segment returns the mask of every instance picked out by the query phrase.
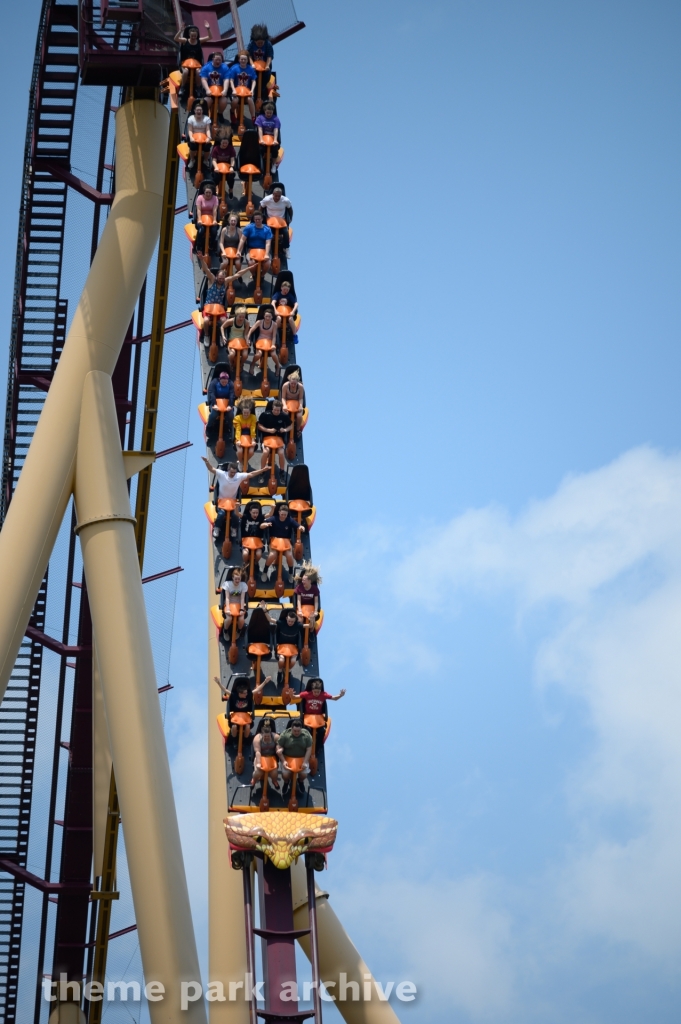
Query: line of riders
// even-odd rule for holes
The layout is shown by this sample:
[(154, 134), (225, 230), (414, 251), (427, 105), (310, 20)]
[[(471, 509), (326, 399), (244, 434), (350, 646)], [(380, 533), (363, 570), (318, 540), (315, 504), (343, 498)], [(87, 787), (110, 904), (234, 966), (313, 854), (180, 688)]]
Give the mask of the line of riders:
[[(234, 185), (239, 166), (232, 136), (237, 130), (241, 99), (236, 88), (250, 90), (245, 102), (258, 135), (247, 152), (275, 173), (280, 163), (281, 126), (273, 99), (262, 102), (262, 77), (258, 72), (271, 71), (273, 48), (265, 25), (254, 25), (248, 46), (230, 67), (216, 51), (194, 79), (192, 93), (197, 99), (185, 124), (190, 156), (187, 166), (197, 185), (194, 215), (196, 230), (194, 249), (205, 276), (203, 304), (233, 308), (218, 319), (218, 332), (206, 317), (202, 337), (208, 363), (219, 363), (207, 389), (206, 441), (214, 443), (219, 421), (223, 437), (234, 445), (244, 471), (233, 461), (216, 468), (203, 456), (208, 471), (214, 475), (214, 500), (217, 510), (212, 537), (219, 546), (226, 534), (228, 517), (219, 504), (221, 498), (238, 502), (229, 515), (230, 542), (241, 543), (244, 567), (230, 567), (219, 591), (225, 641), (229, 642), (235, 618), (239, 635), (246, 630), (248, 608), (247, 566), (252, 553), (245, 540), (256, 537), (263, 541), (258, 566), (261, 582), (268, 585), (278, 555), (270, 543), (275, 537), (291, 542), (283, 556), (293, 583), (293, 603), (273, 619), (264, 600), (252, 611), (248, 627), (278, 653), (277, 689), (281, 688), (303, 651), (303, 628), (320, 617), (320, 570), (306, 560), (294, 569), (295, 540), (308, 528), (292, 515), (287, 500), (277, 501), (268, 513), (259, 500), (249, 500), (241, 513), (238, 500), (251, 479), (270, 471), (269, 454), (262, 442), (269, 436), (288, 440), (302, 429), (305, 392), (298, 366), (287, 368), (279, 396), (273, 398), (258, 418), (252, 397), (236, 401), (234, 382), (237, 376), (236, 355), (229, 342), (242, 338), (248, 349), (241, 348), (239, 374), (261, 373), (266, 380), (268, 356), (279, 375), (283, 310), (289, 338), (298, 343), (298, 302), (291, 272), (282, 271), (272, 253), (273, 231), (267, 222), (279, 224), (278, 253), (288, 256), (293, 208), (280, 183), (265, 182), (269, 193), (245, 207), (251, 221), (242, 228), (238, 210), (246, 197), (234, 198)], [(270, 787), (283, 796), (292, 778), (287, 762), (297, 758), (299, 780), (316, 771), (317, 754), (326, 737), (326, 727), (307, 729), (304, 722), (328, 723), (327, 700), (340, 700), (346, 693), (329, 694), (319, 677), (310, 678), (300, 694), (282, 690), (283, 704), (298, 704), (303, 717), (288, 718), (285, 731), (277, 735), (277, 720), (267, 714), (258, 718), (253, 738), (253, 785), (267, 778)], [(258, 684), (254, 673), (232, 677), (229, 689), (215, 676), (227, 705), (228, 737), (249, 740), (255, 720), (255, 709), (272, 677), (268, 675)], [(276, 276), (269, 302), (260, 306), (254, 325), (249, 322), (246, 306), (235, 301), (234, 282), (249, 273), (254, 278), (256, 262), (250, 251), (259, 250), (260, 274), (272, 270)], [(178, 34), (181, 66), (188, 60), (203, 61), (202, 44), (210, 43), (210, 35), (200, 38), (197, 26), (188, 26)], [(184, 66), (181, 91), (185, 104), (190, 95), (190, 70)], [(250, 470), (250, 452), (262, 452), (259, 469)], [(278, 448), (279, 469), (285, 471), (285, 445)], [(220, 87), (215, 125), (208, 116), (212, 106), (214, 119), (216, 87)], [(271, 341), (271, 349), (256, 348), (261, 340)], [(231, 123), (221, 123), (229, 105)], [(216, 183), (221, 177), (224, 185), (221, 196)], [(277, 778), (281, 770), (283, 790)]]
[[(266, 472), (269, 462), (269, 450), (263, 443), (267, 437), (281, 438), (282, 446), (277, 448), (280, 471), (285, 472), (285, 457), (287, 445), (293, 431), (298, 437), (302, 426), (305, 390), (300, 380), (300, 371), (295, 367), (286, 378), (282, 388), (283, 398), (275, 397), (270, 400), (265, 411), (257, 419), (255, 400), (250, 397), (243, 397), (235, 406), (234, 387), (227, 369), (221, 368), (217, 378), (209, 385), (206, 403), (209, 413), (206, 428), (206, 438), (209, 443), (214, 444), (222, 416), (222, 436), (225, 443), (233, 441), (239, 459), (245, 467), (253, 452), (262, 451), (259, 471), (253, 471), (252, 476)], [(294, 414), (287, 410), (295, 408)]]
[[(236, 302), (228, 309), (230, 297), (227, 290), (230, 279), (221, 268), (216, 274), (204, 267), (208, 283), (204, 298), (204, 307), (216, 304), (226, 311), (216, 313), (217, 322), (214, 326), (212, 317), (204, 316), (202, 338), (207, 361), (211, 364), (229, 362), (232, 380), (240, 379), (243, 374), (262, 374), (265, 381), (268, 360), (272, 359), (276, 372), (280, 373), (282, 361), (288, 362), (288, 344), (297, 345), (300, 341), (297, 299), (291, 271), (283, 271), (276, 283), (271, 298), (260, 305), (254, 325), (249, 323), (246, 304)], [(282, 331), (282, 321), (286, 319), (286, 337)], [(271, 344), (258, 346), (257, 342), (268, 342)], [(286, 353), (281, 353), (285, 341)], [(237, 376), (237, 350), (239, 363)], [(242, 342), (248, 343), (244, 349)]]
[[(266, 25), (254, 25), (248, 46), (230, 66), (224, 61), (222, 51), (216, 51), (200, 71), (191, 91), (197, 97), (184, 127), (189, 151), (188, 169), (197, 190), (192, 213), (195, 230), (194, 252), (205, 274), (203, 305), (234, 307), (231, 316), (224, 314), (217, 319), (217, 333), (211, 316), (203, 321), (207, 358), (214, 364), (220, 356), (220, 349), (227, 350), (234, 371), (234, 353), (228, 349), (230, 339), (244, 338), (244, 327), (251, 342), (272, 336), (275, 344), (271, 355), (278, 370), (282, 320), (279, 310), (287, 309), (285, 329), (295, 344), (298, 340), (298, 308), (291, 274), (281, 271), (281, 257), (289, 254), (293, 208), (281, 183), (273, 180), (281, 160), (281, 126), (273, 100), (263, 102), (257, 92), (265, 91), (261, 80), (270, 77), (273, 51)], [(254, 329), (245, 321), (245, 309), (235, 305), (235, 283), (247, 274), (258, 281), (254, 295), (259, 303), (263, 297), (259, 282), (271, 270), (276, 277), (269, 306), (263, 307)], [(210, 41), (210, 33), (201, 39), (197, 26), (188, 26), (175, 37), (180, 44), (180, 64), (202, 62), (202, 44)], [(234, 186), (237, 173), (251, 182), (261, 176), (267, 192), (261, 199), (250, 192), (235, 199)], [(252, 128), (236, 125), (237, 96), (234, 90), (248, 88)], [(183, 67), (181, 98), (188, 102), (190, 69)], [(236, 129), (243, 130), (238, 155), (231, 139)], [(239, 212), (244, 206), (250, 221), (242, 227)], [(224, 120), (230, 95), (233, 99), (228, 120)], [(248, 369), (252, 369), (256, 358), (254, 349)], [(211, 90), (220, 92), (220, 97), (211, 97)], [(263, 366), (268, 357), (258, 354)]]
[[(286, 722), (287, 728), (281, 733), (277, 733), (277, 720), (273, 717), (266, 715), (259, 719), (253, 738), (253, 773), (250, 783), (251, 787), (263, 781), (264, 771), (263, 758), (274, 759), (278, 762), (275, 769), (267, 767), (269, 785), (280, 795), (285, 795), (292, 776), (290, 765), (292, 759), (300, 759), (295, 772), (301, 780), (314, 772), (315, 761), (325, 738), (325, 728), (314, 729), (315, 739), (303, 723), (311, 716), (328, 721), (327, 700), (337, 701), (345, 695), (346, 690), (342, 688), (336, 696), (325, 690), (322, 678), (315, 677), (308, 680), (306, 689), (292, 698), (292, 702), (300, 706), (303, 717), (292, 717)], [(214, 681), (219, 685), (228, 704), (228, 717), (248, 715), (253, 725), (253, 707), (259, 688), (252, 690), (248, 677), (236, 676), (229, 693), (218, 678)], [(234, 741), (237, 737), (239, 727), (235, 724), (230, 724), (230, 734)], [(250, 738), (251, 725), (245, 725), (243, 738)], [(281, 772), (283, 785), (280, 790), (278, 779), (278, 768)]]
[(191, 96), (211, 98), (220, 90), (218, 99), (219, 113), (224, 114), (231, 96), (232, 119), (235, 123), (241, 97), (234, 91), (238, 88), (248, 89), (249, 95), (244, 97), (252, 119), (261, 107), (265, 94), (276, 97), (277, 89), (271, 74), (274, 51), (266, 24), (259, 23), (252, 26), (250, 41), (231, 63), (225, 62), (223, 51), (218, 49), (210, 55), (208, 62), (204, 61), (204, 47), (212, 42), (211, 29), (206, 21), (207, 36), (201, 37), (197, 25), (186, 25), (175, 35), (175, 42), (179, 44), (179, 62), (182, 72), (180, 99), (186, 104)]

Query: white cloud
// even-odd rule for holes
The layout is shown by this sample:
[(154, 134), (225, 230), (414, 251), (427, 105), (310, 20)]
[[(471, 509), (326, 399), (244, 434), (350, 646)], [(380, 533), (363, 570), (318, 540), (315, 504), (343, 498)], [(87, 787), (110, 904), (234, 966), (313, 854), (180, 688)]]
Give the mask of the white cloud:
[[(443, 877), (421, 880), (422, 870), (412, 859), (413, 875), (408, 877), (406, 863), (383, 862), (375, 878), (355, 880), (338, 895), (332, 891), (331, 900), (352, 935), (361, 930), (364, 941), (375, 950), (388, 949), (391, 962), (383, 971), (376, 969), (377, 952), (372, 959), (367, 950), (361, 949), (380, 982), (410, 980), (417, 984), (419, 995), (414, 1004), (414, 1014), (420, 1018), (425, 1003), (431, 1013), (445, 1008), (461, 1010), (474, 1019), (498, 1019), (500, 1013), (505, 1013), (513, 999), (513, 973), (511, 967), (511, 919), (507, 912), (500, 909), (496, 881), (483, 875), (454, 880)], [(398, 1013), (404, 1013), (397, 1003)]]
[[(647, 447), (632, 450), (600, 470), (566, 478), (551, 498), (533, 502), (515, 521), (499, 507), (468, 511), (427, 533), (423, 541), (395, 570), (396, 581), (427, 568), (426, 599), (434, 609), (451, 589), (471, 586), (479, 589), (513, 587), (523, 608), (553, 599), (580, 604), (625, 571), (653, 556), (669, 565), (678, 565), (681, 548), (678, 514), (681, 503), (681, 457), (667, 457)], [(396, 586), (396, 595), (404, 589)]]
[[(413, 579), (446, 643), (452, 610), (474, 597), (498, 608), (498, 597), (532, 649), (536, 698), (556, 687), (582, 704), (588, 753), (564, 780), (568, 819), (562, 851), (519, 890), (501, 863), (497, 879), (457, 877), (428, 886), (403, 878), (400, 889), (404, 921), (418, 921), (419, 940), (399, 925), (391, 906), (392, 887), (367, 885), (361, 898), (388, 922), (380, 940), (428, 979), (439, 976), (441, 949), (465, 966), (447, 975), (450, 998), (476, 1021), (497, 1010), (497, 1019), (512, 1019), (513, 990), (534, 991), (526, 1010), (530, 1014), (556, 965), (572, 962), (576, 977), (579, 955), (594, 941), (604, 942), (600, 979), (652, 969), (671, 979), (681, 950), (681, 616), (681, 458), (644, 447), (629, 452), (599, 470), (567, 478), (550, 498), (534, 501), (515, 518), (498, 506), (471, 511), (421, 531), (419, 544), (377, 576), (391, 585), (381, 607), (374, 597), (366, 663), (375, 668), (376, 656), (390, 652), (392, 665), (420, 648), (419, 627), (410, 630), (408, 654), (398, 623), (414, 599), (404, 582)], [(434, 629), (428, 639), (430, 664), (440, 655)], [(419, 926), (427, 919), (439, 922), (433, 932)], [(546, 729), (560, 728), (560, 722), (546, 716)], [(383, 638), (376, 641), (383, 612)], [(357, 564), (344, 566), (356, 578)]]
[[(595, 749), (569, 784), (575, 817), (583, 833), (565, 872), (560, 892), (575, 926), (634, 944), (655, 957), (677, 956), (681, 948), (681, 881), (678, 868), (681, 857), (681, 644), (681, 580), (672, 577), (641, 596), (614, 602), (614, 607), (580, 618), (543, 648), (538, 659), (540, 678), (562, 684), (586, 699), (597, 740)], [(607, 819), (620, 811), (625, 816), (614, 837)]]

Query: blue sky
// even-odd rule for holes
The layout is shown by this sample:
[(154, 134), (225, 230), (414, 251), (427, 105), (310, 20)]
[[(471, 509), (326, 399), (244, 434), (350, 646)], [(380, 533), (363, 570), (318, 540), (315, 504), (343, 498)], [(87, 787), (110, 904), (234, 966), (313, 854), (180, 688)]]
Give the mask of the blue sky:
[[(293, 265), (303, 316), (300, 352), (312, 412), (304, 441), (319, 513), (311, 540), (324, 574), (321, 656), (325, 681), (349, 693), (335, 708), (329, 751), (331, 808), (341, 823), (326, 881), (332, 901), (369, 964), (381, 979), (409, 977), (422, 989), (416, 1005), (399, 1009), (404, 1021), (513, 1024), (677, 1022), (679, 1014), (681, 794), (679, 746), (681, 567), (681, 455), (679, 451), (679, 131), (681, 11), (672, 3), (436, 3), (312, 4), (295, 5), (309, 27), (277, 48), (285, 158), (280, 172), (295, 207)], [(205, 735), (205, 473), (199, 461), (200, 423), (192, 413), (176, 611), (168, 731), (200, 945), (205, 924), (203, 791)], [(10, 151), (0, 170), (9, 212), (0, 299), (9, 326), (19, 165)], [(33, 43), (22, 14), (22, 53), (9, 53), (7, 73), (24, 97)], [(183, 251), (186, 273), (177, 286), (192, 305), (192, 285)]]

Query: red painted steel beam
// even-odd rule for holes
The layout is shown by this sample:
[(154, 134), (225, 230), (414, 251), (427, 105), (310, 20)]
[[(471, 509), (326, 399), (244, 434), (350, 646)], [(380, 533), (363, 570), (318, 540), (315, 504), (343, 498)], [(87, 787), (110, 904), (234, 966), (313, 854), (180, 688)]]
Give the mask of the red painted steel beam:
[(35, 171), (48, 173), (53, 177), (72, 187), (75, 191), (94, 202), (110, 206), (114, 197), (112, 193), (103, 193), (74, 175), (63, 166), (53, 161), (35, 160)]
[(47, 392), (50, 388), (52, 376), (51, 371), (44, 371), (40, 374), (35, 374), (24, 372), (18, 372), (16, 375), (16, 380), (19, 385), (33, 386), (43, 391)]
[[(111, 941), (111, 940), (137, 930), (137, 924), (132, 925), (108, 935), (108, 940)], [(97, 943), (93, 941), (83, 944), (80, 948), (84, 949), (94, 947)]]
[(300, 1020), (298, 1007), (281, 999), (281, 993), (287, 991), (283, 986), (297, 981), (296, 968), (295, 935), (292, 900), (291, 877), (290, 869), (282, 870), (275, 867), (268, 858), (258, 862), (260, 913), (263, 975), (265, 986), (265, 1012), (258, 1011), (259, 1015), (287, 1022)]
[(147, 583), (176, 574), (183, 571), (183, 567), (177, 567), (160, 572), (142, 579), (143, 584)]
[(78, 655), (91, 652), (92, 646), (72, 645), (67, 645), (46, 634), (40, 630), (30, 625), (26, 628), (25, 635), (39, 643), (46, 648), (63, 656)]
[[(164, 335), (192, 325), (193, 321), (191, 319), (169, 326), (164, 329)], [(147, 342), (151, 339), (151, 334), (147, 334), (138, 337), (125, 339), (125, 343), (131, 345), (135, 345)]]
[(156, 454), (156, 460), (184, 449), (193, 446), (192, 442), (187, 441), (183, 443), (167, 449), (163, 450)]
[(90, 882), (50, 882), (43, 879), (13, 862), (3, 858), (0, 862), (0, 871), (6, 872), (44, 893), (60, 893), (78, 891), (87, 891), (89, 897), (91, 886)]
[(271, 38), (271, 43), (276, 44), (305, 28), (306, 24), (303, 22), (298, 22), (293, 26), (281, 33)]

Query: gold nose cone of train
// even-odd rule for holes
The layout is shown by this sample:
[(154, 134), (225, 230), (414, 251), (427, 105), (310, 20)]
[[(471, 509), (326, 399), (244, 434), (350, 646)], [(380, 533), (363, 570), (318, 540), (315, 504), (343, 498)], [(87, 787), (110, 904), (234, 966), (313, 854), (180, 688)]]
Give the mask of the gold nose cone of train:
[(338, 826), (337, 821), (329, 817), (305, 814), (284, 810), (259, 813), (233, 814), (224, 819), (225, 831), (231, 846), (237, 849), (262, 853), (280, 870), (288, 869), (304, 852), (327, 851), (334, 845)]

